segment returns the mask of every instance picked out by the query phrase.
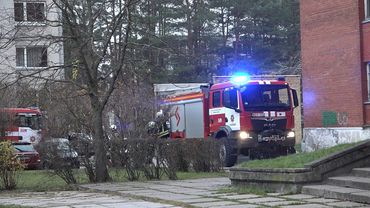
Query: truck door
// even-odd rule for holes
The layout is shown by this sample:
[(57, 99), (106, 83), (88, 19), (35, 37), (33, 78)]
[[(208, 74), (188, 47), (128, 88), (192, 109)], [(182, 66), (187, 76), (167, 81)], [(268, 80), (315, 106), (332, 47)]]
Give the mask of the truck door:
[(240, 130), (240, 113), (238, 112), (239, 108), (238, 92), (236, 89), (232, 88), (227, 88), (223, 91), (222, 98), (222, 104), (224, 108), (225, 118), (225, 125), (229, 126), (233, 131), (234, 131)]
[(213, 133), (218, 131), (221, 126), (225, 126), (225, 114), (221, 105), (221, 91), (214, 91), (210, 93), (211, 97), (209, 105), (210, 105), (209, 115), (210, 121), (209, 119), (210, 128), (210, 132)]

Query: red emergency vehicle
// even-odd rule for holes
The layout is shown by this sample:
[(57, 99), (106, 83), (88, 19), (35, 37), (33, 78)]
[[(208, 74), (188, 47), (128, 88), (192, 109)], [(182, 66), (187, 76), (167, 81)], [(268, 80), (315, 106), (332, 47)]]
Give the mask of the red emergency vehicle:
[(1, 137), (6, 140), (10, 140), (13, 142), (27, 142), (35, 145), (41, 140), (42, 134), (42, 112), (37, 108), (2, 108), (0, 111), (0, 116), (2, 117), (1, 121), (2, 131), (3, 131)]
[(293, 109), (298, 106), (298, 100), (296, 90), (290, 88), (288, 83), (284, 79), (272, 80), (250, 80), (246, 77), (236, 77), (229, 81), (224, 83), (202, 86), (200, 92), (180, 95), (169, 98), (165, 101), (165, 105), (170, 106), (170, 130), (169, 134), (171, 138), (207, 138), (211, 137), (222, 141), (221, 155), (223, 158), (226, 166), (231, 166), (235, 164), (239, 153), (247, 155), (252, 159), (270, 157), (296, 152), (294, 148), (295, 143), (294, 120)]

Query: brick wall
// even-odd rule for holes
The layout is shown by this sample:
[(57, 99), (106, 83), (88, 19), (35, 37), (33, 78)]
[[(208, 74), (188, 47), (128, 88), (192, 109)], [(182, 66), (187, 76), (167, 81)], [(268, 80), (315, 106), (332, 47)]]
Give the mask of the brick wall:
[(363, 60), (366, 62), (370, 62), (370, 22), (366, 22), (368, 23), (362, 24), (362, 34), (363, 40), (362, 44), (363, 48)]
[(302, 0), (301, 5), (302, 65), (303, 69), (302, 75), (304, 118), (304, 128), (319, 127), (356, 127), (364, 125), (364, 113), (362, 85), (361, 83), (362, 77), (361, 44), (360, 38), (361, 34), (359, 0)]

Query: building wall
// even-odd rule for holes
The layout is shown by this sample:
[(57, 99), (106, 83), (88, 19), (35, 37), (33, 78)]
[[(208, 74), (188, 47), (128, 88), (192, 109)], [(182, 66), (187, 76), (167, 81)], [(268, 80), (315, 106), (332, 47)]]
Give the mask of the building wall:
[[(52, 41), (48, 38), (53, 37), (62, 37), (62, 27), (51, 22), (59, 20), (61, 14), (54, 5), (53, 7), (52, 0), (38, 1), (36, 2), (45, 2), (46, 18), (47, 19), (46, 23), (35, 23), (25, 22), (19, 23), (14, 20), (14, 0), (0, 0), (0, 74), (3, 76), (8, 76), (17, 72), (25, 75), (39, 71), (41, 71), (36, 76), (49, 77), (59, 79), (63, 78), (64, 74), (63, 70), (56, 71), (55, 68), (50, 70), (16, 67), (16, 47), (39, 46), (47, 46), (47, 51), (48, 67), (60, 66), (64, 64), (63, 43), (54, 40)], [(16, 76), (12, 76), (7, 80), (12, 80), (16, 78)], [(9, 39), (13, 39), (14, 40), (9, 42)], [(27, 2), (19, 0), (18, 2)]]
[(366, 62), (370, 62), (370, 22), (366, 22), (362, 24), (362, 37), (363, 55), (363, 61)]
[[(304, 123), (305, 127), (323, 127), (327, 126), (336, 127), (359, 127), (364, 125), (363, 104), (361, 79), (362, 75), (360, 34), (359, 7), (358, 0), (308, 0), (306, 1), (301, 1), (301, 22), (302, 44), (302, 52), (304, 112)], [(334, 117), (334, 113), (343, 117), (348, 117), (342, 122), (334, 122), (330, 116)]]
[(340, 143), (353, 141), (365, 138), (365, 133), (362, 128), (365, 124), (364, 95), (364, 89), (363, 85), (364, 75), (364, 65), (362, 61), (361, 22), (362, 10), (361, 12), (362, 0), (305, 0), (301, 2), (301, 21), (302, 75), (304, 118), (303, 146), (308, 145), (307, 149), (315, 149)]
[(4, 0), (0, 0), (0, 72), (2, 76), (3, 74), (4, 73), (8, 73), (10, 69), (9, 65), (10, 66), (14, 66), (15, 68), (15, 62), (13, 61), (15, 52), (15, 47), (13, 47), (14, 43), (9, 44), (8, 46), (8, 39), (15, 35), (14, 27), (15, 23), (14, 18), (12, 18), (14, 15), (14, 10), (12, 10), (13, 6), (13, 1)]

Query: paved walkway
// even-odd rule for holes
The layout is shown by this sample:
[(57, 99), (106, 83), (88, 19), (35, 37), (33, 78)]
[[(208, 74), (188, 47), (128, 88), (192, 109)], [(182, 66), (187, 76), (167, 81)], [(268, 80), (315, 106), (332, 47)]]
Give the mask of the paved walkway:
[(117, 196), (109, 194), (74, 191), (64, 191), (60, 192), (37, 192), (5, 194), (0, 194), (0, 205), (18, 205), (34, 207), (57, 208), (124, 208), (174, 208), (177, 206), (166, 204), (150, 202), (131, 198), (132, 197)]
[(178, 181), (162, 181), (140, 182), (116, 183), (92, 184), (82, 185), (87, 191), (73, 191), (42, 193), (19, 193), (11, 195), (0, 195), (0, 204), (9, 204), (24, 205), (36, 207), (73, 208), (96, 207), (100, 208), (104, 207), (143, 208), (164, 208), (187, 207), (207, 207), (230, 208), (278, 207), (291, 208), (309, 208), (313, 207), (317, 208), (336, 207), (370, 207), (370, 205), (332, 199), (318, 198), (314, 196), (301, 194), (293, 195), (283, 195), (276, 193), (261, 196), (252, 194), (220, 193), (219, 189), (230, 185), (230, 180), (227, 178), (209, 178), (207, 179), (201, 179)]

